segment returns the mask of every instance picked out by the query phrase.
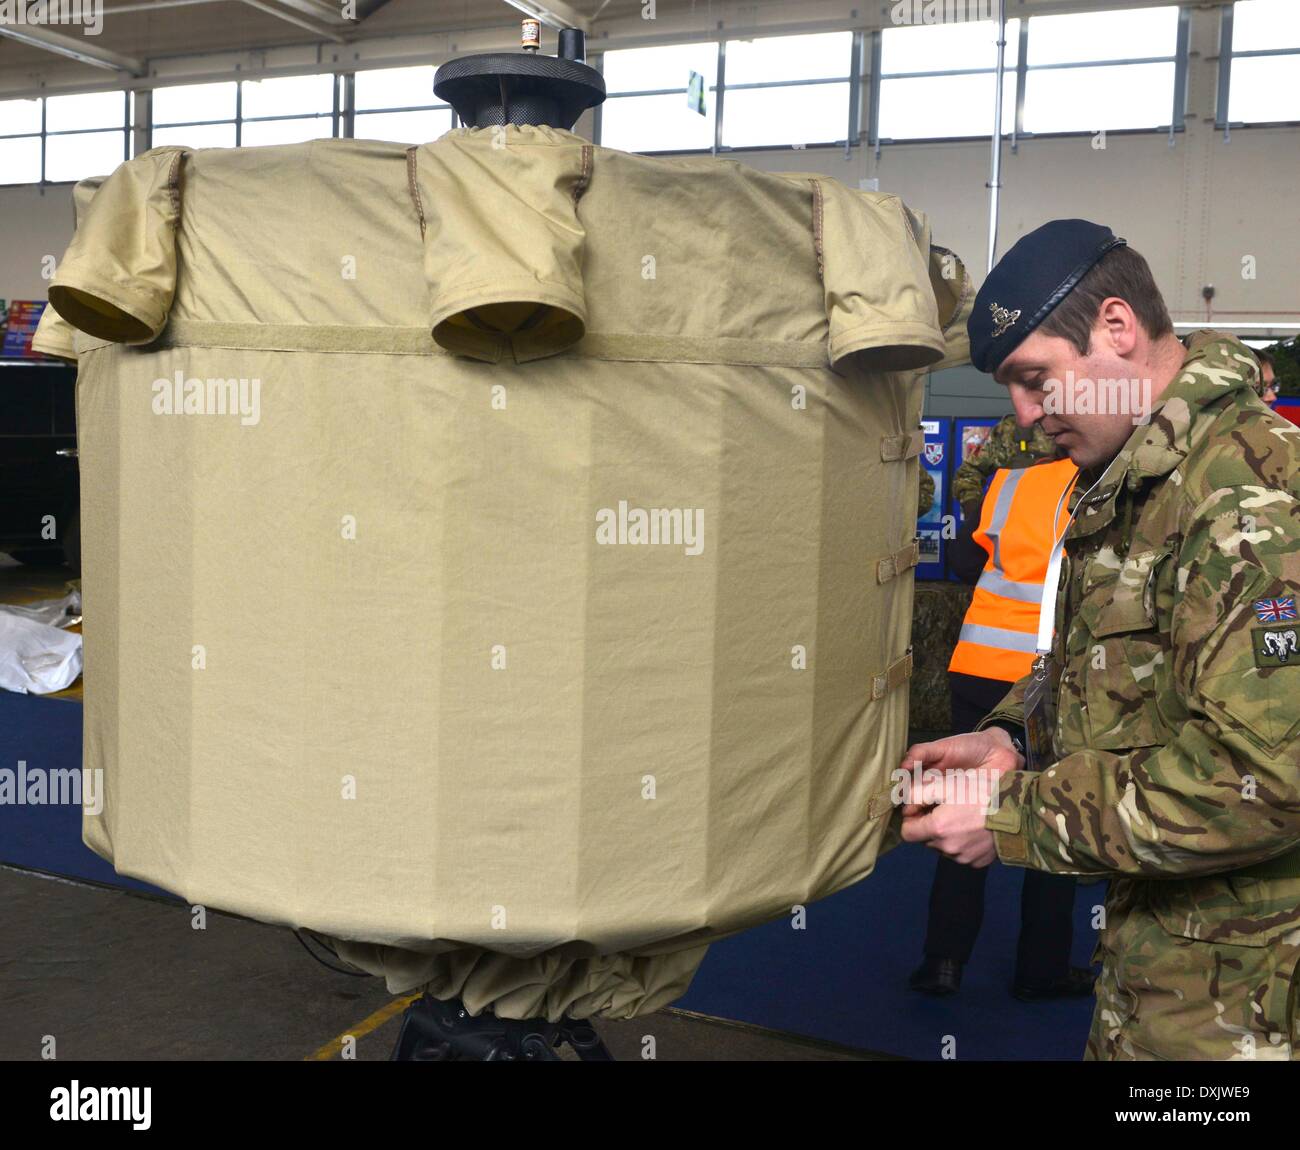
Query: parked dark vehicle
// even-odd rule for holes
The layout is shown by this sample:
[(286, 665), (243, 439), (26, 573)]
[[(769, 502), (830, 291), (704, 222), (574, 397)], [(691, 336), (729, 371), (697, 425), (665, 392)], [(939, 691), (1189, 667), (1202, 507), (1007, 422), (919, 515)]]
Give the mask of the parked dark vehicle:
[(76, 367), (56, 360), (0, 359), (0, 549), (21, 562), (44, 565), (66, 564), (80, 569), (79, 474), (76, 453), (75, 393)]

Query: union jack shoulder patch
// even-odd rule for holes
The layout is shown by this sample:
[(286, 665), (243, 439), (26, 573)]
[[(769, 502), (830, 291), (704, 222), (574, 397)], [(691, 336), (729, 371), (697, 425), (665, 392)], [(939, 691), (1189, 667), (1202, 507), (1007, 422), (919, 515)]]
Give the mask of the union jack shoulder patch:
[(1254, 609), (1258, 620), (1263, 623), (1275, 623), (1298, 619), (1294, 595), (1289, 597), (1262, 599), (1254, 601)]

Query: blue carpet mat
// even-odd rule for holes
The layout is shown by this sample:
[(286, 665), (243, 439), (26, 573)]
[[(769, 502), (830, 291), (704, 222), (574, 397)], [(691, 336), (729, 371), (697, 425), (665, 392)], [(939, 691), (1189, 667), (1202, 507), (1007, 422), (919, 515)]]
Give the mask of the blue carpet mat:
[[(930, 888), (937, 857), (923, 846), (902, 845), (881, 858), (869, 879), (807, 907), (805, 930), (793, 930), (789, 919), (769, 923), (713, 945), (689, 991), (675, 1006), (887, 1054), (937, 1061), (949, 1048), (958, 1060), (1077, 1060), (1082, 1056), (1092, 1012), (1092, 998), (1024, 1004), (1010, 994), (1019, 924), (1020, 869), (995, 865), (987, 883), (984, 924), (958, 995), (939, 1000), (908, 991), (906, 978), (921, 960)], [(1095, 940), (1090, 909), (1104, 900), (1104, 884), (1076, 887), (1073, 962), (1087, 967)]]
[[(160, 894), (166, 893), (148, 884), (117, 875), (112, 866), (81, 843), (81, 808), (64, 805), (20, 806), (0, 806), (0, 862), (77, 878)], [(53, 771), (81, 767), (83, 707), (77, 700), (48, 699), (0, 690), (0, 768), (17, 772), (19, 761), (25, 761), (29, 770)]]
[[(1009, 994), (1019, 919), (1020, 870), (996, 866), (987, 883), (985, 925), (957, 997), (935, 1000), (906, 991), (906, 977), (919, 961), (935, 855), (922, 848), (904, 845), (882, 858), (870, 879), (807, 908), (805, 930), (793, 930), (788, 919), (770, 923), (714, 945), (680, 1007), (882, 1053), (918, 1059), (940, 1059), (949, 1048), (958, 1060), (1077, 1059), (1082, 1054), (1092, 1008), (1090, 999), (1024, 1005)], [(155, 893), (157, 888), (121, 876), (81, 843), (79, 807), (49, 806), (0, 806), (0, 862)], [(20, 758), (32, 769), (48, 770), (80, 766), (83, 709), (78, 702), (0, 693), (0, 768), (15, 769)], [(1074, 962), (1086, 966), (1092, 947), (1091, 908), (1103, 900), (1103, 885), (1077, 888)]]

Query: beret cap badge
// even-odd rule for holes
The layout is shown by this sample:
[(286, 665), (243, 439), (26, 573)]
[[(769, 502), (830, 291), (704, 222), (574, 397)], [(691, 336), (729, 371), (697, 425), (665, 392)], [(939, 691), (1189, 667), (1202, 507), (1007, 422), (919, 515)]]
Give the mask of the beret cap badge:
[(1004, 334), (1020, 317), (1021, 313), (1019, 309), (1012, 311), (993, 302), (990, 306), (994, 328), (991, 338), (997, 338)]

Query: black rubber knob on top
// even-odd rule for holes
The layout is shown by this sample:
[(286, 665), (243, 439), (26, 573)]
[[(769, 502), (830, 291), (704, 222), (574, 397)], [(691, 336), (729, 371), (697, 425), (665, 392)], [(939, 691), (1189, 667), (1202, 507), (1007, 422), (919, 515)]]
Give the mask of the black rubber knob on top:
[(475, 127), (511, 124), (545, 125), (570, 130), (584, 110), (604, 102), (606, 93), (602, 75), (580, 61), (521, 52), (478, 54), (449, 61), (436, 71), (433, 92), (452, 106), (463, 124)]
[(585, 62), (585, 33), (579, 29), (567, 28), (559, 30), (557, 57), (577, 62)]

